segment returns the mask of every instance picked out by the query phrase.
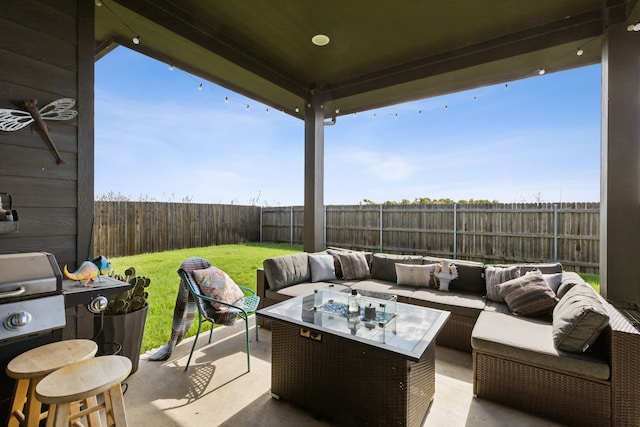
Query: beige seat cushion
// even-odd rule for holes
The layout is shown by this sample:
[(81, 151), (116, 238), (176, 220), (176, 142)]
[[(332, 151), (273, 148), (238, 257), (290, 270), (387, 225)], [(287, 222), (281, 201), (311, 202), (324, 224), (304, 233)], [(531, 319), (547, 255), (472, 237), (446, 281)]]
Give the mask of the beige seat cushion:
[(457, 292), (451, 291), (447, 292), (426, 288), (414, 288), (414, 292), (411, 294), (410, 303), (426, 307), (449, 311), (454, 314), (473, 318), (477, 318), (485, 306), (485, 301), (481, 295), (474, 294), (463, 292)]
[(274, 291), (269, 289), (265, 291), (266, 297), (277, 301), (283, 301), (290, 298), (312, 294), (317, 289), (326, 287), (330, 284), (334, 284), (336, 292), (340, 292), (348, 288), (346, 284), (337, 283), (342, 281), (339, 281), (334, 282), (305, 282), (294, 285), (288, 286), (277, 291)]
[(558, 350), (554, 345), (552, 326), (551, 322), (537, 319), (521, 317), (497, 312), (483, 311), (478, 318), (472, 333), (471, 343), (474, 350), (489, 354), (507, 358), (540, 367), (583, 377), (601, 380), (608, 380), (610, 376), (610, 368), (603, 356), (595, 352), (579, 353), (571, 353)]

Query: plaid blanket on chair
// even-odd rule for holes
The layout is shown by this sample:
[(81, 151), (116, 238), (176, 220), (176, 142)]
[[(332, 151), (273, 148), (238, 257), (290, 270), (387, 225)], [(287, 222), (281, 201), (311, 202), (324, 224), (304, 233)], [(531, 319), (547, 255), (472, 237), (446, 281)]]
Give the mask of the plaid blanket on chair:
[[(185, 282), (181, 278), (175, 305), (173, 318), (171, 336), (167, 344), (159, 349), (153, 354), (149, 356), (149, 360), (154, 361), (163, 361), (168, 359), (171, 355), (176, 345), (181, 342), (188, 331), (195, 317), (197, 308), (196, 304), (203, 301), (195, 301)], [(207, 318), (217, 324), (231, 325), (236, 321), (237, 312), (228, 310), (224, 311), (216, 311), (208, 304), (201, 304)], [(199, 257), (190, 257), (183, 262), (179, 268), (178, 273), (184, 271), (194, 284), (192, 272), (195, 270), (201, 270), (211, 267), (211, 263), (207, 260)]]

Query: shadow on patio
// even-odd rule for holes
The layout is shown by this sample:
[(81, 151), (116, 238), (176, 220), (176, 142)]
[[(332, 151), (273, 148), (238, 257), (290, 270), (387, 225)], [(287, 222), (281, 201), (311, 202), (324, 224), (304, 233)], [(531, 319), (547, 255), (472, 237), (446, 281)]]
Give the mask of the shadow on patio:
[[(128, 387), (125, 396), (129, 424), (133, 426), (180, 426), (203, 425), (240, 426), (328, 426), (332, 424), (286, 402), (273, 399), (269, 393), (270, 385), (271, 332), (263, 329), (259, 330), (260, 341), (251, 345), (251, 372), (247, 374), (242, 322), (236, 327), (220, 327), (215, 330), (212, 344), (208, 344), (205, 336), (201, 337), (202, 343), (195, 352), (189, 369), (186, 373), (184, 369), (193, 338), (186, 340), (176, 348), (170, 360), (165, 362), (150, 362), (142, 357), (138, 371), (126, 380)], [(537, 426), (554, 426), (559, 425), (485, 400), (474, 399), (472, 393), (472, 355), (438, 346), (436, 353), (436, 395), (423, 426), (496, 426), (500, 425)]]

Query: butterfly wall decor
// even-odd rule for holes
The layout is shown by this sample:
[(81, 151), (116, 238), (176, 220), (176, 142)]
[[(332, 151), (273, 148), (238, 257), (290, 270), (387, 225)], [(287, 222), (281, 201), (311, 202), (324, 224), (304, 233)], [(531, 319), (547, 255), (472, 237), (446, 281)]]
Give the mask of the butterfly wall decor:
[(38, 131), (49, 144), (57, 160), (58, 165), (64, 162), (49, 134), (47, 126), (44, 120), (68, 120), (77, 116), (77, 111), (71, 109), (75, 104), (75, 100), (70, 98), (63, 98), (52, 102), (38, 110), (37, 100), (27, 99), (21, 102), (14, 102), (18, 108), (23, 108), (23, 110), (7, 109), (0, 109), (0, 131), (17, 131), (33, 123)]

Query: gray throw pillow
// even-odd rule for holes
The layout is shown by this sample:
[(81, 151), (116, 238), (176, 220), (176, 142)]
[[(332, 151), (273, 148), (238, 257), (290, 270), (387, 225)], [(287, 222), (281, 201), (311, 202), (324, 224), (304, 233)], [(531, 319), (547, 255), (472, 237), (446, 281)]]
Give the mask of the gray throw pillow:
[(487, 299), (497, 302), (505, 303), (505, 300), (501, 295), (497, 285), (516, 278), (520, 276), (520, 266), (507, 266), (503, 267), (493, 266), (486, 266), (485, 272), (486, 290), (486, 295)]
[(557, 302), (557, 298), (545, 280), (542, 274), (539, 270), (534, 270), (522, 276), (497, 285), (501, 295), (513, 313), (518, 315), (527, 316), (536, 316), (551, 313)]
[(316, 282), (336, 279), (336, 275), (333, 256), (328, 254), (310, 254), (308, 255), (311, 274), (311, 281)]
[(593, 288), (585, 284), (577, 284), (568, 290), (553, 311), (553, 337), (555, 346), (560, 350), (578, 353), (583, 352), (595, 342), (609, 322), (609, 317), (604, 306)]

